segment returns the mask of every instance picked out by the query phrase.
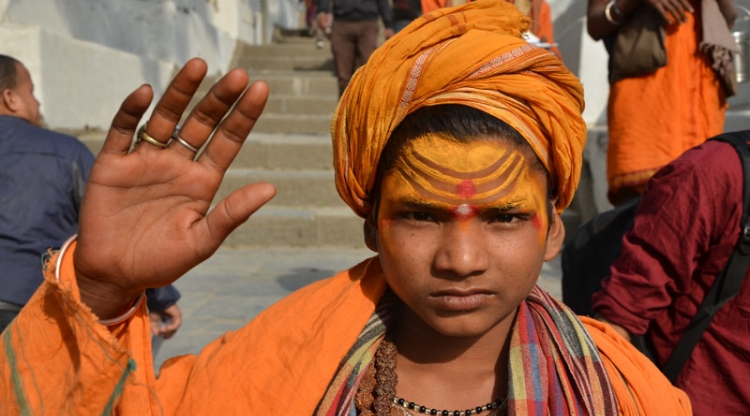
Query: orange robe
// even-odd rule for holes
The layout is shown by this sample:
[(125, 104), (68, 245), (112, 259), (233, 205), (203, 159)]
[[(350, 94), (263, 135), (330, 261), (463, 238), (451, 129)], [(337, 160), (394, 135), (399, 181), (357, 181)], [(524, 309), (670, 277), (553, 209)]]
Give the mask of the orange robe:
[[(0, 364), (0, 399), (6, 414), (212, 415), (269, 414), (311, 415), (344, 357), (370, 317), (386, 286), (377, 260), (368, 260), (347, 271), (304, 288), (272, 306), (240, 330), (228, 333), (208, 345), (198, 356), (187, 355), (170, 359), (163, 365), (158, 380), (153, 375), (148, 312), (143, 305), (130, 320), (108, 329), (98, 323), (96, 318), (79, 300), (73, 276), (72, 251), (68, 251), (62, 263), (62, 283), (56, 283), (52, 271), (47, 272), (46, 281), (2, 336), (0, 347), (4, 354)], [(647, 359), (604, 324), (582, 318), (597, 346), (609, 373), (622, 415), (690, 415), (690, 406), (684, 393), (671, 385)]]
[[(620, 80), (610, 87), (608, 107), (608, 123), (609, 137), (607, 167), (610, 201), (620, 203), (630, 195), (642, 193), (648, 179), (659, 169), (675, 159), (685, 151), (722, 132), (727, 108), (725, 93), (706, 56), (698, 51), (700, 39), (700, 15), (686, 13), (688, 21), (680, 25), (668, 25), (665, 43), (667, 55), (667, 65), (649, 74)], [(694, 8), (699, 14), (700, 2), (690, 1)]]

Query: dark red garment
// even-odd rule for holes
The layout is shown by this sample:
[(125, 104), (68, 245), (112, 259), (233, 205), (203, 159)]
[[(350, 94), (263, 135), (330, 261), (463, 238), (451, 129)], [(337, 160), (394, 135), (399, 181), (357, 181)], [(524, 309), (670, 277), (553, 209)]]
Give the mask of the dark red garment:
[[(660, 362), (665, 363), (703, 300), (704, 296), (728, 260), (740, 236), (739, 226), (742, 209), (743, 172), (737, 152), (729, 144), (710, 141), (689, 151), (662, 169), (651, 179), (637, 212), (633, 230), (625, 236), (621, 255), (611, 268), (611, 276), (603, 281), (603, 290), (593, 296), (593, 310), (634, 334), (644, 334), (648, 330)], [(747, 275), (739, 294), (718, 312), (677, 379), (676, 385), (686, 391), (691, 400), (695, 415), (750, 415), (750, 280)]]

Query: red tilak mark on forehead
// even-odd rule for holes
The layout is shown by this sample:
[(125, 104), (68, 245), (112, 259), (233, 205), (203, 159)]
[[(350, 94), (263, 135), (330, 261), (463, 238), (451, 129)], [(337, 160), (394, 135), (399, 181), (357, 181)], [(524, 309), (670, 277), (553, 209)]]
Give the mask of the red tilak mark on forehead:
[(476, 216), (478, 212), (477, 208), (471, 205), (467, 204), (461, 204), (451, 210), (453, 216), (458, 220), (467, 220), (472, 218)]
[(543, 230), (542, 229), (542, 223), (541, 219), (537, 213), (534, 213), (531, 217), (531, 222), (535, 229), (539, 231)]
[(476, 187), (472, 180), (466, 179), (462, 181), (457, 185), (457, 190), (456, 192), (459, 197), (466, 199), (473, 197), (476, 193)]

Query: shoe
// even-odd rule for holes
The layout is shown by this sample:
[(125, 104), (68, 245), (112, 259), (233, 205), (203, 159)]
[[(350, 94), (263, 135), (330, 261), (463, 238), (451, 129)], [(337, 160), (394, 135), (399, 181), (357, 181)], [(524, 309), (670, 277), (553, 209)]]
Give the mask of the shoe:
[(318, 49), (322, 49), (325, 45), (324, 41), (320, 40), (316, 41), (316, 48)]

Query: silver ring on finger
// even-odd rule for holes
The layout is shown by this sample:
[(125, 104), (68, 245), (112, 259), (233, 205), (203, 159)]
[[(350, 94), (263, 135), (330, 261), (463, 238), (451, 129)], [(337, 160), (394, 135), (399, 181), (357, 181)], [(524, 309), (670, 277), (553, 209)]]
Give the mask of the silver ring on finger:
[(171, 137), (171, 140), (173, 140), (194, 153), (198, 153), (199, 149), (189, 143), (183, 139), (179, 136), (180, 127), (178, 125)]

